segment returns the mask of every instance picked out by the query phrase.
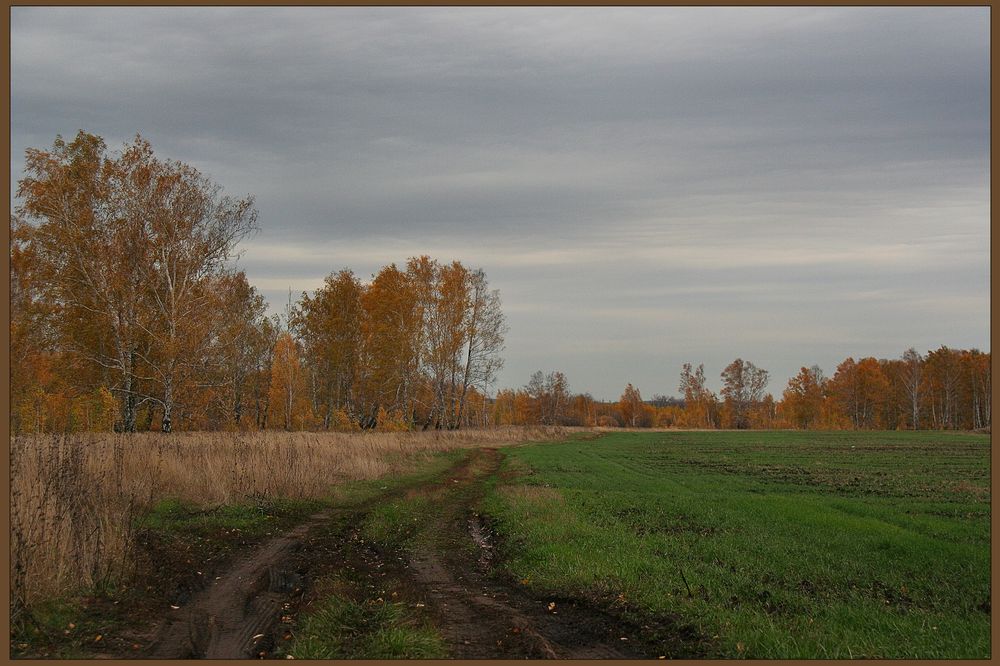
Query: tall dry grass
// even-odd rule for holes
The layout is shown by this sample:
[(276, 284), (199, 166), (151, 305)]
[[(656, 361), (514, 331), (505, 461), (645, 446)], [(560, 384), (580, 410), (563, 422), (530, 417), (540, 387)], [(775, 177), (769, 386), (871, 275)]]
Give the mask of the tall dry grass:
[(99, 587), (123, 576), (131, 562), (140, 517), (156, 502), (169, 496), (206, 507), (265, 497), (320, 499), (329, 495), (332, 486), (343, 481), (373, 479), (408, 470), (438, 452), (478, 446), (495, 446), (560, 437), (567, 429), (510, 427), (489, 430), (381, 433), (261, 433), (87, 434), (19, 436), (11, 439), (11, 609), (14, 614), (35, 602), (82, 588)]

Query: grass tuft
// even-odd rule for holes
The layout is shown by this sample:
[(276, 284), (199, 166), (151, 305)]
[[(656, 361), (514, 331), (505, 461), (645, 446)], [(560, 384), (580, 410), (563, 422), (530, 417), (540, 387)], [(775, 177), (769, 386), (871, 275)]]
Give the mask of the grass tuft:
[(404, 604), (380, 601), (361, 604), (341, 595), (332, 595), (323, 599), (319, 607), (304, 618), (288, 653), (298, 659), (424, 659), (443, 658), (445, 654), (444, 642), (433, 630), (416, 622), (407, 616), (407, 608)]

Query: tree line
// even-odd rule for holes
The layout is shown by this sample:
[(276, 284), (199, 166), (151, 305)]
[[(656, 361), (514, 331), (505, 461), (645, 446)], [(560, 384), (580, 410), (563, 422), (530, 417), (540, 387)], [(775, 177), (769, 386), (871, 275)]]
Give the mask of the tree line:
[(944, 347), (921, 354), (911, 347), (897, 359), (847, 358), (838, 365), (833, 376), (827, 378), (818, 366), (803, 367), (788, 383), (779, 399), (765, 392), (770, 373), (748, 361), (737, 359), (721, 371), (722, 388), (718, 395), (708, 388), (704, 365), (683, 364), (679, 384), (680, 398), (657, 395), (645, 402), (633, 384), (628, 384), (617, 402), (597, 401), (588, 393), (572, 394), (562, 372), (536, 373), (522, 389), (500, 391), (496, 397), (494, 422), (501, 424), (555, 424), (585, 426), (755, 429), (898, 430), (975, 430), (991, 428), (991, 354), (975, 350), (960, 350)]
[(58, 137), (50, 150), (29, 149), (17, 193), (20, 204), (11, 217), (11, 428), (14, 433), (77, 430), (163, 430), (359, 428), (452, 428), (486, 422), (485, 395), (501, 366), (506, 326), (498, 291), (490, 289), (484, 271), (421, 256), (410, 259), (402, 269), (390, 264), (364, 283), (348, 269), (330, 275), (321, 288), (290, 305), (284, 317), (267, 316), (265, 299), (234, 266), (239, 242), (259, 230), (253, 197), (233, 198), (203, 174), (183, 163), (160, 159), (140, 135), (113, 154), (100, 137), (81, 131), (71, 142)]
[(82, 131), (70, 142), (57, 137), (50, 150), (27, 149), (24, 176), (17, 185), (18, 205), (11, 217), (11, 428), (14, 433), (80, 430), (403, 429), (528, 424), (637, 427), (859, 429), (978, 429), (990, 427), (990, 353), (942, 347), (923, 355), (910, 348), (899, 359), (847, 358), (828, 379), (817, 366), (803, 367), (777, 399), (766, 391), (769, 372), (739, 358), (722, 370), (720, 394), (707, 389), (704, 365), (683, 364), (677, 398), (658, 395), (647, 402), (630, 383), (617, 402), (600, 402), (587, 393), (573, 394), (562, 371), (535, 372), (524, 387), (488, 393), (500, 369), (507, 328), (498, 291), (490, 289), (484, 271), (421, 256), (386, 266), (364, 282), (348, 269), (330, 274), (319, 289), (290, 302), (284, 316), (268, 316), (265, 299), (235, 265), (239, 243), (259, 230), (253, 196), (232, 198), (210, 179), (185, 163), (158, 158), (141, 135), (112, 154), (100, 137)]

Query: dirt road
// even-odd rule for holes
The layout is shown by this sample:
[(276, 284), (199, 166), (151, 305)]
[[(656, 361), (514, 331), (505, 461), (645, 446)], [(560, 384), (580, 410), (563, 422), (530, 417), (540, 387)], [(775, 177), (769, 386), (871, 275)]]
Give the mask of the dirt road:
[[(152, 658), (247, 658), (272, 656), (276, 647), (293, 634), (296, 614), (307, 610), (319, 595), (310, 589), (312, 582), (334, 574), (351, 581), (351, 593), (357, 601), (391, 599), (405, 602), (442, 635), (451, 658), (630, 658), (658, 656), (659, 648), (649, 640), (651, 626), (631, 624), (619, 615), (582, 600), (538, 598), (525, 588), (495, 572), (494, 546), (488, 520), (475, 512), (483, 492), (481, 481), (497, 473), (502, 454), (496, 449), (476, 449), (434, 482), (396, 489), (356, 507), (323, 511), (298, 527), (249, 551), (162, 621), (144, 656)], [(432, 517), (419, 527), (422, 537), (406, 548), (391, 547), (365, 538), (362, 528), (366, 515), (382, 501), (420, 498), (433, 502)]]

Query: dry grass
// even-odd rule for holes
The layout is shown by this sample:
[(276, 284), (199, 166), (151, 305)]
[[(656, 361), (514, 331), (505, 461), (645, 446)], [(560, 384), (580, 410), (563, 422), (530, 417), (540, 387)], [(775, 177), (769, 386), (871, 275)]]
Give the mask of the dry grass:
[(438, 452), (478, 446), (496, 446), (561, 437), (567, 429), (547, 428), (500, 428), (474, 431), (377, 433), (264, 433), (84, 434), (16, 437), (11, 439), (11, 587), (12, 613), (32, 603), (82, 587), (100, 587), (126, 570), (134, 548), (137, 519), (156, 501), (170, 497), (207, 507), (263, 497), (321, 499), (330, 495), (331, 487), (343, 481), (372, 479), (408, 470)]

